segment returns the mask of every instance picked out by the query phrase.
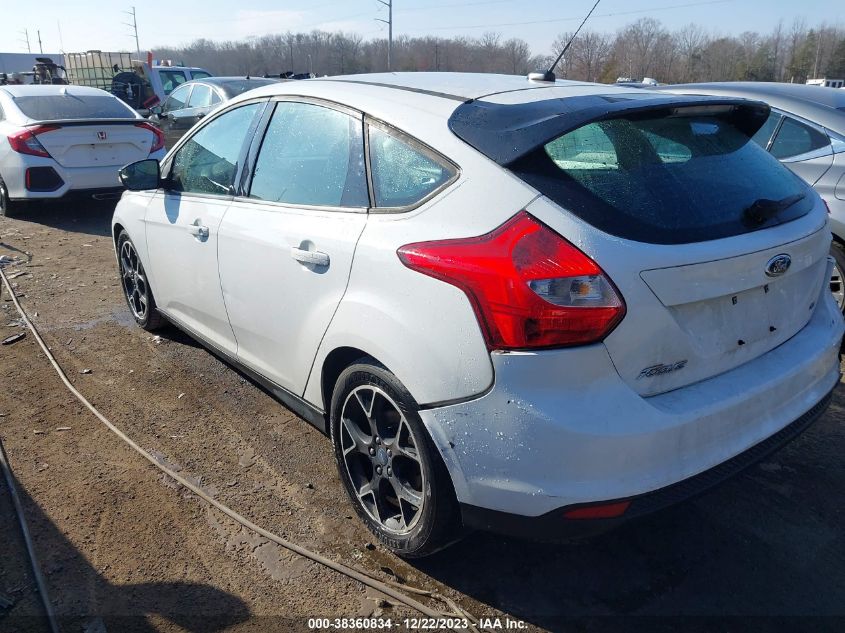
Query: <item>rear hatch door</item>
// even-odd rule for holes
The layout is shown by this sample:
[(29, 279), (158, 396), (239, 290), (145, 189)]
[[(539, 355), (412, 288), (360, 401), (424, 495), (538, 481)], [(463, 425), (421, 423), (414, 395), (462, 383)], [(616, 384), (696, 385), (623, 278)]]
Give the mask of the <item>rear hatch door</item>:
[[(576, 245), (601, 266), (620, 291), (627, 305), (626, 317), (603, 341), (619, 374), (635, 391), (645, 396), (670, 391), (722, 373), (759, 357), (796, 334), (809, 320), (823, 288), (830, 237), (823, 204), (810, 187), (749, 139), (768, 116), (766, 105), (741, 100), (663, 101), (658, 97), (607, 100), (603, 105), (591, 95), (580, 109), (576, 97), (548, 107), (534, 101), (527, 111), (496, 112), (495, 104), (471, 105), (484, 116), (460, 120), (469, 142), (543, 193), (527, 210)], [(473, 130), (502, 118), (504, 143)]]

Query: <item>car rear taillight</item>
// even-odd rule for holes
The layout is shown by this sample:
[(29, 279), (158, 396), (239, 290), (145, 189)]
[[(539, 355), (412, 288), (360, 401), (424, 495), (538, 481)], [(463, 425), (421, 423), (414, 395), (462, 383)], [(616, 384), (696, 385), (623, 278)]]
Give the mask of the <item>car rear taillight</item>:
[(165, 142), (165, 138), (163, 132), (158, 128), (147, 122), (134, 124), (137, 127), (149, 130), (155, 135), (149, 152), (152, 153), (164, 148)]
[(598, 265), (577, 248), (525, 211), (521, 212), (489, 234), (476, 237), (416, 243), (400, 247), (397, 252), (400, 259), (407, 267), (451, 284), (464, 291), (472, 303), (489, 349), (527, 349), (579, 345), (600, 341), (609, 334), (625, 315), (625, 305), (620, 294)]
[(23, 154), (50, 158), (50, 155), (38, 139), (37, 136), (44, 133), (60, 129), (59, 125), (40, 125), (22, 130), (7, 137), (11, 147), (14, 151)]

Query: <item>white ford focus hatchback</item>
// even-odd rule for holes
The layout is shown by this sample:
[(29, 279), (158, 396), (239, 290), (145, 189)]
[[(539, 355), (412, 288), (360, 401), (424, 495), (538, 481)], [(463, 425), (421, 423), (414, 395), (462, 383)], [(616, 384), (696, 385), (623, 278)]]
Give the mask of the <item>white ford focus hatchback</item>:
[(607, 528), (702, 491), (767, 454), (802, 431), (825, 410), (838, 379), (843, 320), (828, 291), (830, 234), (825, 206), (812, 190), (749, 139), (769, 115), (763, 103), (737, 99), (670, 95), (578, 82), (543, 83), (505, 75), (393, 74), (331, 78), (275, 85), (245, 93), (194, 127), (161, 163), (147, 160), (124, 168), (120, 175), (128, 189), (114, 213), (113, 232), (126, 298), (139, 325), (151, 330), (170, 320), (277, 395), (280, 400), (331, 437), (341, 479), (358, 513), (383, 543), (405, 557), (428, 555), (471, 528), (552, 538)]
[(164, 135), (117, 97), (103, 90), (80, 86), (56, 85), (0, 85), (0, 215), (11, 214), (23, 201), (56, 199), (72, 194), (100, 197), (116, 197), (122, 189), (118, 176), (119, 169), (128, 163), (147, 158), (164, 158)]

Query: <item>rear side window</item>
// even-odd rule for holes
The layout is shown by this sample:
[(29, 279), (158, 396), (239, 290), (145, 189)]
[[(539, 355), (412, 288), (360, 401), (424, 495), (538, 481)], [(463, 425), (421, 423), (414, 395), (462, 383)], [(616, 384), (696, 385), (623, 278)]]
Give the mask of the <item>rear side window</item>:
[(182, 71), (168, 70), (159, 70), (162, 87), (165, 95), (169, 95), (175, 88), (186, 81), (185, 75)]
[(211, 96), (212, 92), (210, 86), (203, 84), (195, 84), (191, 93), (188, 103), (188, 107), (208, 107), (211, 103)]
[(135, 113), (121, 101), (113, 96), (99, 95), (75, 95), (68, 92), (67, 94), (53, 95), (23, 96), (14, 98), (14, 103), (25, 116), (31, 119), (39, 121), (70, 119), (86, 119), (135, 118)]
[(343, 112), (319, 105), (290, 102), (279, 102), (266, 131), (257, 159), (249, 196), (261, 200), (307, 206), (351, 207), (362, 208), (369, 206), (364, 163), (362, 121)]
[(752, 136), (752, 140), (765, 149), (767, 148), (770, 140), (782, 117), (779, 113), (771, 112), (763, 126)]
[(812, 206), (812, 198), (805, 184), (725, 118), (718, 116), (659, 116), (612, 119), (591, 123), (557, 138), (513, 165), (513, 171), (548, 197), (603, 231), (629, 239), (647, 242), (672, 244), (711, 240), (744, 233), (784, 222), (806, 214)]
[(455, 169), (439, 161), (420, 148), (415, 147), (409, 143), (376, 127), (370, 126), (369, 131), (370, 157), (375, 203), (376, 207), (402, 207), (412, 205), (422, 200), (448, 182), (455, 174)]
[(784, 159), (804, 154), (827, 146), (831, 143), (828, 136), (812, 127), (799, 122), (789, 117), (785, 117), (784, 121), (771, 147), (771, 152), (777, 159)]

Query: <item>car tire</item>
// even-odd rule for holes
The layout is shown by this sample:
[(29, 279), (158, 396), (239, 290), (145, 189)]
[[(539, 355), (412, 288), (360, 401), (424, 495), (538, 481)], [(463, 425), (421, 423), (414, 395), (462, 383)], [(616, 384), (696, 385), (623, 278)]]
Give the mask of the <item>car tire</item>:
[(834, 240), (831, 245), (830, 254), (834, 259), (835, 263), (835, 267), (830, 279), (830, 289), (840, 310), (845, 314), (845, 246)]
[(8, 217), (12, 217), (18, 209), (18, 203), (12, 202), (9, 197), (7, 186), (0, 176), (0, 216)]
[(144, 269), (134, 245), (125, 229), (119, 234), (117, 245), (119, 271), (121, 280), (121, 286), (130, 311), (137, 324), (145, 330), (152, 332), (162, 328), (166, 323), (164, 317), (158, 312), (155, 300)]
[(330, 429), (339, 475), (358, 515), (383, 545), (399, 556), (407, 558), (419, 558), (430, 555), (449, 545), (460, 537), (460, 514), (449, 474), (418, 413), (419, 407), (409, 392), (393, 374), (372, 358), (366, 357), (342, 371), (333, 390), (330, 413)]

